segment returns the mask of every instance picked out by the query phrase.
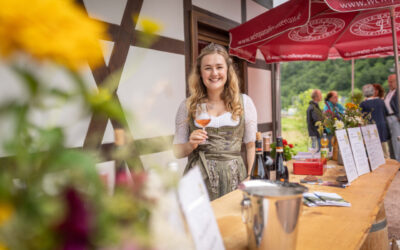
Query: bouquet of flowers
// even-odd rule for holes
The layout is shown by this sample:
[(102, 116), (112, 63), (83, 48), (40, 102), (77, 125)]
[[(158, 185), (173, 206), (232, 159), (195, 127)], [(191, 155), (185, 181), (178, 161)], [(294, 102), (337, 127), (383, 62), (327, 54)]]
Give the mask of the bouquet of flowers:
[(323, 134), (324, 130), (329, 134), (333, 134), (334, 136), (336, 130), (361, 126), (368, 124), (370, 119), (371, 115), (370, 113), (365, 113), (361, 112), (361, 110), (358, 105), (351, 103), (347, 103), (345, 106), (345, 113), (336, 115), (332, 111), (328, 110), (323, 113), (323, 117), (322, 121), (318, 121), (315, 125), (318, 126), (318, 130), (321, 135)]
[(344, 115), (342, 115), (342, 119), (346, 128), (350, 128), (362, 126), (369, 124), (369, 120), (372, 114), (368, 113), (363, 113), (358, 105), (352, 103), (348, 103), (344, 106), (346, 107), (346, 111)]
[(323, 113), (323, 118), (322, 120), (315, 123), (316, 126), (318, 126), (318, 131), (321, 136), (324, 132), (325, 131), (329, 134), (334, 134), (337, 129), (343, 129), (345, 126), (343, 122), (339, 119), (338, 118), (332, 111), (328, 110), (327, 111)]
[[(295, 149), (293, 144), (288, 144), (287, 140), (285, 139), (283, 139), (283, 151), (285, 159), (286, 160), (288, 161), (292, 159), (293, 155), (296, 155), (297, 153)], [(275, 158), (276, 152), (276, 143), (272, 143), (271, 146), (271, 157), (274, 158)]]

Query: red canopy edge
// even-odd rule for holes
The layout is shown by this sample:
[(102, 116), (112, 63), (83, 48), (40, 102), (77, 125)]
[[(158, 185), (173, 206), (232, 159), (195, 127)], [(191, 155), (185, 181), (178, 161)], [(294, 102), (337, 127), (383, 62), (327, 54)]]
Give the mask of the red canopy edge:
[(400, 0), (324, 0), (327, 5), (333, 10), (340, 12), (347, 12), (365, 10), (366, 10), (389, 7), (398, 4), (400, 4)]

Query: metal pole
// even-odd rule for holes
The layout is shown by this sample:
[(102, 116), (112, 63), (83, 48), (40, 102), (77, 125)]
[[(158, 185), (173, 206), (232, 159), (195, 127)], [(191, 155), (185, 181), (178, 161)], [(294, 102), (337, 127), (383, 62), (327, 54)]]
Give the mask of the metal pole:
[(352, 58), (351, 61), (352, 65), (351, 70), (352, 70), (351, 75), (351, 95), (353, 98), (354, 92), (354, 70), (355, 72), (354, 58)]
[[(399, 106), (400, 104), (400, 93), (399, 89), (400, 84), (399, 73), (398, 51), (397, 40), (397, 33), (395, 19), (395, 8), (393, 5), (390, 9), (391, 24), (393, 41), (394, 56), (395, 62), (396, 77), (397, 87), (397, 95)], [(400, 119), (400, 113), (399, 111), (398, 116)]]

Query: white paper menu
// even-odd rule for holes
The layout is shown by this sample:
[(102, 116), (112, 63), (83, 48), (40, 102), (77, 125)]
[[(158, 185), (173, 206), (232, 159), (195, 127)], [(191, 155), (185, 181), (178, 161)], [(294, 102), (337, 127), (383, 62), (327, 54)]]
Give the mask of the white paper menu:
[(385, 160), (384, 155), (377, 128), (376, 124), (371, 124), (360, 128), (361, 129), (367, 150), (369, 161), (370, 161), (371, 169), (373, 170), (377, 169), (380, 165), (385, 164)]
[(349, 139), (347, 133), (345, 129), (341, 129), (343, 130), (336, 130), (336, 137), (338, 142), (339, 148), (343, 161), (348, 181), (348, 183), (350, 183), (358, 177), (358, 174), (356, 166), (354, 160), (351, 148)]
[(355, 163), (357, 168), (358, 175), (360, 176), (362, 175), (370, 172), (369, 164), (364, 145), (363, 139), (360, 128), (356, 127), (357, 128), (349, 128), (347, 129), (350, 142), (354, 158)]
[(214, 215), (206, 188), (202, 178), (201, 173), (198, 167), (196, 167), (191, 170), (180, 180), (178, 188), (178, 196), (191, 234), (196, 248), (198, 250), (202, 250), (206, 249), (213, 250), (224, 250), (223, 241)]

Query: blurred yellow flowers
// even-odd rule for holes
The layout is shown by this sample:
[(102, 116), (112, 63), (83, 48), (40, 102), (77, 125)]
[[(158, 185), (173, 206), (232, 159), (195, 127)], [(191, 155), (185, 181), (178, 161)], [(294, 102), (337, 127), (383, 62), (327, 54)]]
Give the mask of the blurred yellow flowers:
[(137, 15), (133, 17), (134, 24), (135, 23), (136, 23), (138, 28), (139, 28), (144, 32), (139, 36), (137, 38), (140, 46), (149, 47), (155, 42), (156, 42), (158, 38), (157, 35), (163, 28), (163, 27), (160, 22), (157, 21), (151, 18), (145, 17), (141, 17), (140, 19)]
[(354, 109), (352, 110), (358, 109), (358, 105), (351, 103), (346, 103), (345, 107), (347, 107), (345, 108), (351, 110)]
[(38, 61), (49, 60), (67, 67), (71, 69), (76, 70), (88, 62), (95, 66), (99, 64), (103, 59), (99, 39), (106, 39), (106, 27), (100, 23), (88, 18), (85, 12), (80, 8), (71, 0), (0, 0), (0, 55), (7, 57), (20, 53), (27, 54)]
[(0, 205), (0, 226), (1, 226), (10, 219), (14, 211), (14, 208), (8, 203), (1, 202)]

